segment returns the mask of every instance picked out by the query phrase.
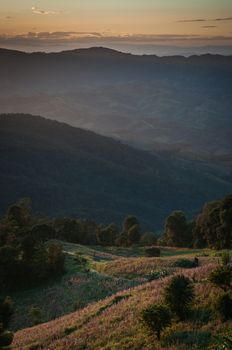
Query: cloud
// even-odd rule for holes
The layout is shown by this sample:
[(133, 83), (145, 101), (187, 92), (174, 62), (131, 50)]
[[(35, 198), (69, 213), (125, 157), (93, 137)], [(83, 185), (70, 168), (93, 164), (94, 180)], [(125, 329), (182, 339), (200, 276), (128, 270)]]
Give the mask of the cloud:
[(35, 6), (34, 5), (31, 9), (34, 14), (45, 15), (57, 15), (62, 13), (62, 11), (58, 11), (48, 10), (40, 9)]
[(206, 19), (183, 19), (185, 20), (180, 20), (177, 22), (182, 23), (198, 22), (204, 22), (208, 20)]
[(232, 17), (225, 17), (223, 18), (217, 18), (212, 21), (231, 21), (232, 19)]
[(57, 51), (83, 47), (102, 46), (119, 49), (120, 50), (130, 48), (131, 53), (133, 50), (143, 53), (146, 47), (146, 52), (154, 51), (154, 47), (160, 46), (165, 48), (169, 46), (176, 47), (192, 47), (214, 45), (224, 46), (232, 48), (232, 36), (213, 36), (171, 34), (127, 34), (129, 33), (120, 34), (109, 32), (84, 32), (68, 31), (46, 32), (32, 32), (16, 35), (0, 35), (0, 47), (12, 48), (24, 51)]
[(217, 26), (213, 25), (204, 25), (206, 26), (202, 26), (202, 28), (217, 28)]
[(183, 23), (200, 22), (209, 22), (226, 21), (231, 21), (232, 19), (232, 17), (223, 17), (219, 18), (209, 19), (208, 18), (192, 19), (186, 19), (178, 20), (179, 23)]

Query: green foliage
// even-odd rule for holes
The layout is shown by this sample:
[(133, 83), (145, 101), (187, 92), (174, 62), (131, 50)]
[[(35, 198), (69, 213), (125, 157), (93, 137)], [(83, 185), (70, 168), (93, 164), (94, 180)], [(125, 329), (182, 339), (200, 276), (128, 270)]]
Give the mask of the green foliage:
[(0, 299), (0, 325), (1, 323), (4, 329), (7, 328), (11, 317), (13, 313), (13, 303), (12, 299), (8, 296), (3, 299)]
[(3, 328), (2, 330), (0, 325), (0, 348), (8, 346), (12, 343), (14, 335), (13, 332), (7, 331), (3, 331)]
[(12, 343), (14, 334), (6, 329), (8, 325), (13, 312), (12, 311), (12, 301), (9, 297), (3, 298), (5, 299), (0, 300), (0, 348), (7, 346), (8, 346)]
[(76, 264), (82, 266), (86, 265), (88, 260), (83, 256), (82, 255), (79, 251), (76, 251), (74, 256), (74, 260)]
[(127, 234), (128, 238), (132, 245), (133, 244), (138, 244), (140, 240), (140, 228), (139, 224), (136, 224), (132, 226), (128, 229)]
[(126, 234), (122, 232), (122, 234), (121, 232), (117, 238), (116, 237), (115, 244), (118, 246), (124, 247), (128, 247), (132, 244), (131, 243), (128, 238), (127, 234)]
[(191, 280), (183, 275), (175, 275), (169, 282), (165, 288), (164, 293), (164, 297), (165, 301), (169, 306), (172, 312), (178, 316), (181, 320), (186, 319), (189, 313), (191, 305), (194, 299), (194, 289)]
[(169, 326), (171, 323), (171, 314), (167, 306), (166, 306), (162, 304), (156, 304), (148, 306), (146, 309), (144, 309), (141, 314), (142, 321), (144, 324), (149, 330), (150, 331), (155, 333), (157, 337), (158, 340), (160, 340), (160, 337), (162, 330)]
[(35, 306), (32, 306), (29, 311), (29, 316), (31, 319), (34, 325), (38, 324), (42, 322), (42, 313), (40, 308)]
[(226, 251), (221, 254), (222, 265), (224, 265), (224, 266), (229, 264), (230, 262), (230, 258), (231, 260), (230, 252), (228, 251)]
[(153, 234), (155, 233), (149, 232), (145, 232), (140, 238), (140, 242), (139, 242), (141, 246), (151, 246), (156, 244), (157, 243), (157, 239), (155, 235)]
[(123, 232), (128, 232), (130, 228), (134, 226), (135, 225), (139, 225), (138, 219), (134, 216), (128, 216), (124, 219), (123, 226)]
[(203, 208), (202, 213), (195, 219), (194, 239), (196, 247), (208, 246), (215, 249), (228, 249), (232, 247), (232, 195), (230, 195), (219, 201), (210, 202), (205, 204)]
[(56, 275), (61, 274), (64, 272), (64, 267), (65, 257), (62, 250), (62, 246), (58, 244), (52, 243), (51, 242), (48, 246), (48, 263), (51, 273), (55, 273)]
[(211, 350), (231, 350), (232, 348), (232, 330), (231, 328), (229, 329), (225, 329), (222, 334), (220, 334), (216, 336), (214, 336), (214, 340), (212, 346), (211, 346), (206, 349)]
[(77, 326), (69, 326), (71, 327), (66, 327), (64, 330), (64, 335), (66, 336), (72, 333), (77, 330)]
[(103, 246), (113, 246), (117, 237), (119, 234), (119, 232), (117, 226), (113, 223), (104, 228), (100, 227), (97, 230), (96, 236), (97, 238), (98, 243)]
[(32, 344), (28, 347), (28, 350), (40, 350), (42, 348), (42, 344), (38, 342), (36, 342)]
[(147, 257), (160, 257), (161, 252), (159, 248), (155, 247), (148, 247), (150, 248), (146, 248), (144, 251), (144, 255)]
[(11, 206), (8, 210), (6, 215), (0, 222), (0, 284), (4, 290), (10, 290), (21, 288), (26, 288), (44, 281), (50, 277), (55, 276), (63, 272), (64, 258), (61, 249), (54, 244), (46, 247), (45, 241), (54, 236), (54, 229), (47, 224), (40, 222), (41, 220), (32, 216), (30, 209), (30, 200), (24, 199)]
[(166, 277), (167, 276), (171, 273), (170, 272), (166, 270), (158, 270), (156, 271), (152, 271), (148, 274), (144, 276), (149, 280), (147, 281), (150, 281), (155, 280)]
[(174, 332), (174, 333), (167, 336), (164, 341), (165, 345), (178, 345), (176, 346), (185, 345), (187, 349), (199, 349), (206, 350), (206, 348), (210, 345), (212, 336), (211, 336), (210, 332), (194, 331), (177, 331), (179, 332)]
[(209, 281), (216, 286), (224, 290), (225, 291), (230, 290), (232, 281), (232, 267), (228, 265), (224, 266), (220, 266), (218, 267), (210, 273), (209, 277)]
[(185, 215), (182, 211), (174, 211), (166, 218), (165, 223), (164, 235), (163, 238), (167, 245), (169, 246), (184, 247), (188, 247), (191, 245), (192, 241), (192, 225), (187, 222)]
[(232, 318), (232, 299), (229, 293), (224, 293), (217, 296), (214, 305), (214, 310), (219, 313), (223, 321), (224, 321), (228, 320)]
[(194, 268), (198, 266), (197, 262), (195, 260), (183, 259), (179, 259), (175, 261), (174, 264), (175, 267), (184, 268)]

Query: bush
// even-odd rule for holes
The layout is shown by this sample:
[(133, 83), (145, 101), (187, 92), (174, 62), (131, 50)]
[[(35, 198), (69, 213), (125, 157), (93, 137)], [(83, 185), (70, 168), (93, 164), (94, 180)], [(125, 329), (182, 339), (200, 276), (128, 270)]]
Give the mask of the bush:
[(12, 307), (13, 303), (12, 299), (8, 296), (5, 298), (0, 300), (0, 324), (2, 324), (3, 328), (6, 328), (8, 325), (11, 317), (13, 313), (13, 309)]
[(160, 340), (160, 335), (162, 330), (171, 324), (171, 314), (167, 306), (166, 306), (162, 304), (155, 304), (149, 306), (145, 309), (143, 310), (141, 315), (143, 324), (150, 330), (148, 331), (154, 332), (159, 340)]
[(228, 320), (232, 318), (232, 299), (229, 294), (230, 293), (224, 293), (220, 295), (219, 295), (216, 300), (214, 306), (215, 311), (219, 313), (224, 321)]
[(69, 326), (71, 327), (66, 327), (64, 331), (64, 335), (66, 336), (76, 331), (77, 330), (77, 326)]
[(75, 251), (74, 259), (76, 263), (76, 264), (81, 265), (85, 265), (87, 263), (87, 259), (84, 257), (77, 251), (76, 253)]
[(232, 267), (231, 267), (228, 265), (224, 266), (221, 266), (212, 271), (209, 276), (209, 281), (216, 286), (219, 287), (226, 292), (228, 289), (229, 291), (231, 287), (232, 277)]
[(170, 306), (171, 311), (175, 314), (182, 320), (186, 318), (190, 310), (191, 303), (193, 302), (194, 296), (194, 289), (191, 280), (183, 275), (177, 275), (172, 278), (165, 288), (164, 293), (165, 302)]
[(212, 336), (209, 332), (191, 331), (179, 331), (172, 334), (165, 338), (165, 344), (170, 345), (176, 345), (180, 346), (180, 344), (184, 344), (185, 345), (187, 349), (200, 349), (205, 350), (210, 345)]
[(38, 342), (34, 342), (36, 343), (31, 344), (28, 349), (29, 350), (38, 350), (42, 348), (42, 344)]
[(223, 252), (221, 256), (222, 264), (223, 265), (225, 266), (229, 264), (230, 262), (230, 252), (228, 251), (224, 252)]
[(198, 266), (198, 262), (197, 264), (196, 260), (182, 259), (178, 259), (178, 260), (174, 262), (174, 266), (176, 267), (183, 268), (194, 268)]
[(160, 255), (161, 253), (159, 248), (153, 247), (148, 247), (150, 248), (146, 248), (144, 251), (145, 256), (148, 257), (160, 257)]
[(0, 348), (3, 347), (8, 346), (12, 343), (14, 335), (13, 332), (7, 331), (3, 331), (2, 333), (0, 329)]
[(165, 270), (158, 270), (156, 271), (152, 271), (148, 274), (144, 276), (148, 279), (148, 281), (156, 280), (162, 278), (163, 278), (169, 275), (169, 271)]
[(29, 315), (34, 325), (38, 324), (42, 322), (42, 313), (40, 308), (38, 307), (32, 306), (29, 310)]
[(140, 245), (143, 246), (151, 246), (156, 244), (157, 243), (157, 239), (155, 235), (154, 234), (150, 232), (147, 232), (143, 234), (140, 238)]

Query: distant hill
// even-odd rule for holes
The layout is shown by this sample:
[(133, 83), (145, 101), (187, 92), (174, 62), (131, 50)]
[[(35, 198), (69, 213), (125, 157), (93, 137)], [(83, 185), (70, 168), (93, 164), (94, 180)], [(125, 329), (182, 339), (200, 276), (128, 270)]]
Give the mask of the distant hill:
[(21, 197), (31, 196), (34, 210), (52, 216), (72, 216), (90, 218), (107, 223), (114, 221), (120, 223), (126, 214), (133, 214), (137, 216), (145, 228), (154, 230), (162, 226), (164, 218), (173, 209), (183, 209), (190, 215), (198, 212), (205, 201), (212, 200), (231, 192), (232, 188), (231, 176), (226, 169), (222, 171), (199, 162), (189, 161), (160, 153), (153, 155), (130, 147), (112, 139), (62, 123), (35, 116), (18, 114), (16, 115), (0, 115), (0, 212), (3, 213), (7, 206)]
[(99, 48), (81, 49), (56, 53), (30, 53), (0, 49), (0, 72), (1, 80), (0, 103), (0, 113), (27, 113), (39, 115), (65, 122), (75, 126), (91, 130), (104, 135), (109, 136), (143, 149), (153, 151), (162, 150), (192, 159), (198, 159), (232, 165), (232, 120), (231, 116), (232, 84), (232, 56), (208, 55), (185, 57), (180, 56), (166, 57), (159, 57), (152, 55), (137, 56), (99, 47)]

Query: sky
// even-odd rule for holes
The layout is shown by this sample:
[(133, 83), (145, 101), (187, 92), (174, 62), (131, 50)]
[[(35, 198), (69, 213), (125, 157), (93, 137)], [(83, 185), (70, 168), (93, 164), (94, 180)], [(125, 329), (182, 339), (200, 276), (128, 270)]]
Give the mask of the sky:
[(217, 50), (232, 54), (232, 0), (91, 0), (0, 0), (0, 47), (16, 49), (27, 51), (56, 51), (81, 47), (104, 46), (134, 53), (175, 52), (196, 52)]

